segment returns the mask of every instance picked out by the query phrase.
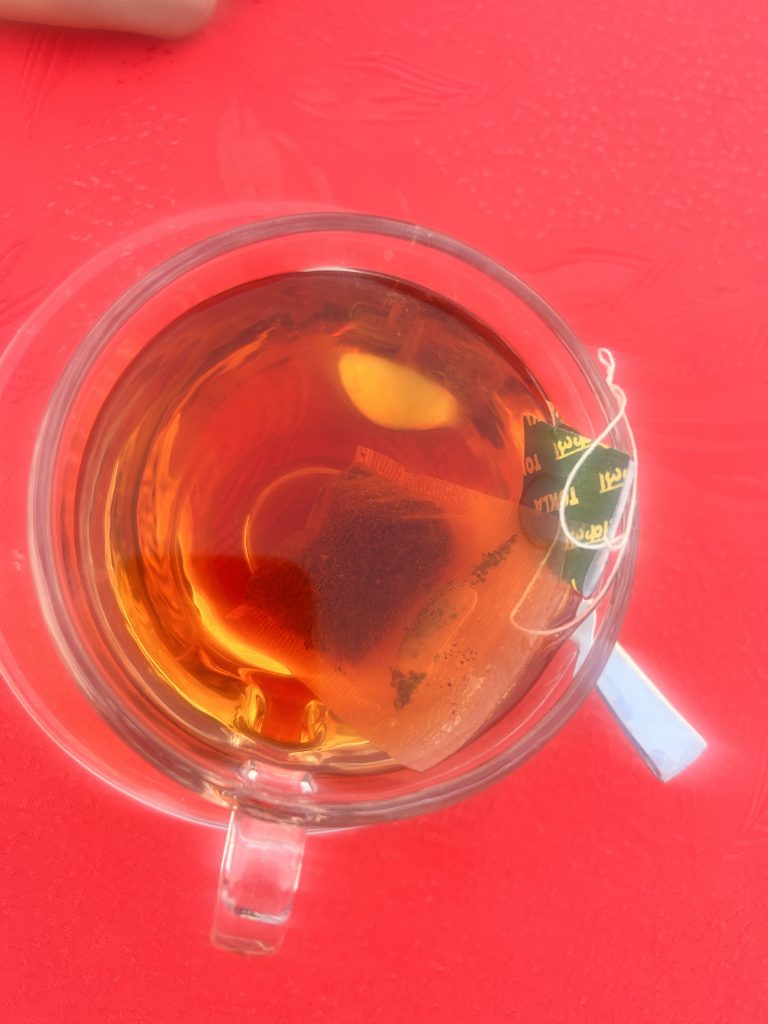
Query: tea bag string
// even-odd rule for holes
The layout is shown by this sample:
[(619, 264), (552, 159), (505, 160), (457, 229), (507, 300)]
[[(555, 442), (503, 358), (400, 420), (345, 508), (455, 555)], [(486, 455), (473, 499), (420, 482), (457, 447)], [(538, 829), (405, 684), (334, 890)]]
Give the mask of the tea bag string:
[[(524, 626), (516, 621), (517, 614), (543, 570), (560, 538), (556, 535), (539, 567), (510, 614), (510, 622), (522, 631), (535, 636), (553, 636), (577, 627), (587, 618), (608, 593), (612, 586), (621, 563), (622, 554), (629, 541), (636, 512), (638, 455), (633, 433), (626, 417), (627, 398), (623, 389), (614, 382), (615, 362), (613, 355), (608, 348), (600, 348), (597, 353), (599, 361), (606, 368), (605, 381), (616, 403), (616, 412), (596, 438), (586, 447), (569, 472), (561, 493), (558, 514), (560, 529), (568, 542), (577, 547), (589, 550), (604, 550), (616, 552), (616, 557), (599, 591), (588, 599), (577, 614), (569, 620), (555, 627), (547, 629), (536, 629)], [(629, 481), (629, 494), (625, 520), (625, 527), (622, 533), (598, 542), (586, 543), (575, 536), (568, 525), (566, 515), (570, 490), (578, 474), (590, 456), (623, 419), (625, 423), (632, 460), (632, 471)]]

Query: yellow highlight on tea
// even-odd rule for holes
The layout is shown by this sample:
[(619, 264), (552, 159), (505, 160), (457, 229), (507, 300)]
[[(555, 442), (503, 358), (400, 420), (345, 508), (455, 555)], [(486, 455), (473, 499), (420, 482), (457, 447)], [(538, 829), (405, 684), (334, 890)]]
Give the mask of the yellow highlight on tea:
[(347, 396), (358, 411), (377, 426), (399, 430), (426, 430), (457, 425), (461, 418), (460, 406), (453, 395), (439, 384), (413, 369), (373, 354), (360, 352), (348, 352), (341, 356), (338, 369), (342, 386)]

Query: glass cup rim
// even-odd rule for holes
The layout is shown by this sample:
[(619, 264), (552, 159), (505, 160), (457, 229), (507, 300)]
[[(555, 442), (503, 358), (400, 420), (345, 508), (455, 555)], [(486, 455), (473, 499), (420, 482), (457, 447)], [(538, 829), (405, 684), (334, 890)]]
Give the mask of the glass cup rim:
[[(56, 448), (48, 444), (50, 434), (68, 406), (67, 396), (74, 394), (97, 353), (106, 345), (113, 331), (170, 281), (224, 253), (255, 243), (306, 233), (358, 233), (393, 238), (443, 252), (466, 264), (503, 287), (541, 318), (581, 369), (606, 419), (610, 417), (613, 397), (591, 356), (569, 327), (543, 298), (507, 268), (474, 248), (447, 235), (403, 221), (357, 213), (315, 212), (289, 215), (239, 225), (195, 242), (153, 267), (113, 302), (71, 355), (50, 399), (36, 445), (29, 492), (31, 550), (38, 553), (39, 516), (32, 501), (44, 475), (44, 458)], [(622, 567), (609, 594), (606, 617), (600, 632), (600, 642), (593, 645), (561, 699), (528, 731), (486, 761), (447, 781), (439, 781), (418, 791), (358, 806), (353, 800), (330, 809), (325, 815), (329, 827), (402, 817), (446, 804), (473, 793), (505, 774), (537, 750), (568, 720), (584, 698), (615, 642), (634, 571), (635, 533), (622, 556)], [(621, 424), (614, 432), (620, 445), (625, 440)]]

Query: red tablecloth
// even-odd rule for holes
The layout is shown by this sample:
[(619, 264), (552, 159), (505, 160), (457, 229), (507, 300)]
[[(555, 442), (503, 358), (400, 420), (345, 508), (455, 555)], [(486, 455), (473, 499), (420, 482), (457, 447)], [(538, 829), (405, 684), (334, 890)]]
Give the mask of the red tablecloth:
[(185, 44), (8, 26), (0, 28), (0, 339), (3, 343), (54, 284), (105, 244), (176, 211), (239, 200), (308, 202), (411, 219), (462, 238), (495, 256), (544, 293), (589, 345), (612, 347), (628, 397), (642, 459), (642, 536), (638, 578), (622, 641), (711, 742), (710, 750), (690, 771), (664, 786), (648, 773), (597, 698), (590, 699), (557, 739), (515, 775), (473, 800), (422, 820), (311, 840), (292, 930), (279, 957), (251, 961), (213, 951), (207, 941), (222, 835), (165, 818), (106, 790), (50, 745), (5, 689), (0, 694), (0, 1020), (5, 1024), (194, 1024), (360, 1024), (403, 1021), (546, 1024), (749, 1024), (768, 1020), (768, 715), (765, 576), (768, 158), (768, 16), (759, 0), (533, 2), (229, 0), (207, 32)]

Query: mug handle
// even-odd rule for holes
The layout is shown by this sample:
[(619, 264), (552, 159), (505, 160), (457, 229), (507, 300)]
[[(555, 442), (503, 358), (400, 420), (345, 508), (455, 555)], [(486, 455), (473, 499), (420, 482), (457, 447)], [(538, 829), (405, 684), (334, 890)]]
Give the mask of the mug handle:
[(223, 950), (253, 955), (274, 953), (281, 944), (291, 913), (295, 894), (299, 883), (306, 831), (300, 826), (258, 819), (238, 805), (233, 805), (222, 859), (217, 900), (211, 934), (212, 944)]

